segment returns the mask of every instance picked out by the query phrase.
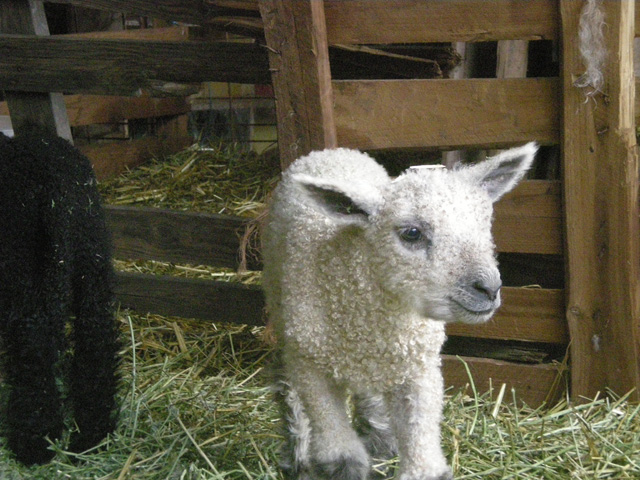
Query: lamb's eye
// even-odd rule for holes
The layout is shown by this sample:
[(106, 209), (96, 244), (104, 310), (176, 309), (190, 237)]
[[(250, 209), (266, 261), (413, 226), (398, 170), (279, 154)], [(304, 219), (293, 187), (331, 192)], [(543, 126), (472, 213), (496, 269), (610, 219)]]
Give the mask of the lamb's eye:
[(416, 243), (423, 240), (424, 236), (422, 232), (418, 228), (414, 227), (407, 227), (409, 228), (402, 229), (399, 234), (401, 239), (406, 242), (411, 243)]

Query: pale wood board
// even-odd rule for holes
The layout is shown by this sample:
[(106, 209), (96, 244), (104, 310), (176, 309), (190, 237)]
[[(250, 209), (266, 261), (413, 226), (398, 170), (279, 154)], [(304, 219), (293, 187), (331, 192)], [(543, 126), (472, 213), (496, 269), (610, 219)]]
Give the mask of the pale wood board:
[(556, 39), (558, 34), (557, 2), (552, 0), (529, 0), (525, 2), (517, 2), (506, 0), (480, 1), (457, 0), (439, 1), (409, 0), (355, 0), (351, 1), (331, 0), (325, 2), (329, 44), (373, 44), (439, 42), (470, 42), (515, 39)]
[(504, 340), (513, 340), (561, 344), (567, 344), (569, 340), (567, 321), (565, 315), (564, 291), (551, 289), (503, 287), (502, 292), (503, 304), (495, 315), (489, 322), (479, 325), (467, 325), (459, 323), (447, 324), (447, 335)]
[[(443, 370), (445, 386), (456, 389), (465, 388), (469, 395), (473, 394), (471, 386), (472, 381), (476, 389), (481, 394), (492, 390), (495, 397), (503, 384), (507, 384), (506, 391), (509, 396), (506, 401), (510, 401), (512, 397), (510, 390), (514, 389), (517, 401), (522, 402), (532, 407), (537, 407), (543, 404), (552, 405), (557, 401), (565, 386), (564, 376), (565, 372), (561, 365), (549, 364), (529, 365), (489, 359), (443, 355)], [(470, 379), (467, 367), (471, 374)]]
[(364, 81), (333, 81), (336, 123), (339, 145), (364, 149), (378, 149), (424, 147), (455, 148), (474, 147), (498, 148), (534, 140), (544, 144), (554, 144), (559, 142), (560, 87), (558, 78), (528, 78), (524, 79), (400, 80)]
[(574, 86), (574, 81), (585, 71), (577, 47), (579, 14), (584, 2), (574, 0), (560, 0), (560, 7), (565, 38), (563, 50), (563, 73), (564, 109), (562, 145), (563, 149), (564, 195), (567, 250), (567, 309), (571, 340), (571, 359), (572, 396), (577, 399), (584, 397), (591, 398), (609, 388), (621, 395), (635, 388), (634, 399), (640, 398), (640, 231), (638, 223), (638, 162), (633, 111), (634, 85), (632, 58), (634, 2), (602, 2), (608, 24), (604, 34), (609, 52), (605, 66), (605, 95), (599, 93), (588, 100), (583, 90)]
[(505, 252), (551, 254), (564, 254), (563, 233), (562, 201), (561, 197), (562, 189), (560, 181), (534, 180), (528, 180), (523, 182), (497, 202), (494, 207), (495, 211), (495, 219), (493, 227), (493, 233), (498, 251)]

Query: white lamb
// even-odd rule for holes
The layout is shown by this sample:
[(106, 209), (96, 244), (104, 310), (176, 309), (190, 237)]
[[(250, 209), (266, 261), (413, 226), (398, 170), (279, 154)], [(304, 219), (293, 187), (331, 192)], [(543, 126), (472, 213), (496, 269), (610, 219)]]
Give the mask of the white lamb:
[[(403, 480), (443, 480), (453, 478), (439, 443), (443, 398), (440, 350), (445, 338), (445, 322), (479, 323), (488, 320), (499, 306), (501, 281), (491, 236), (492, 204), (520, 180), (532, 163), (537, 147), (532, 143), (505, 152), (476, 165), (449, 171), (442, 169), (412, 169), (394, 180), (368, 155), (349, 149), (324, 150), (299, 159), (288, 168), (274, 194), (263, 235), (264, 283), (268, 308), (278, 338), (282, 371), (279, 393), (289, 437), (282, 468), (287, 478), (363, 480), (370, 474), (370, 457), (400, 455), (399, 478)], [(352, 392), (355, 406), (351, 415), (346, 407), (347, 392)]]

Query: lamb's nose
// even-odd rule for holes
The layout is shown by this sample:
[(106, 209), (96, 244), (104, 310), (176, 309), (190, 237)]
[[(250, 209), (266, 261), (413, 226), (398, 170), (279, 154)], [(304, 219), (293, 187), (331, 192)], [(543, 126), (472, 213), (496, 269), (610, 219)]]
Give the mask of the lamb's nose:
[(479, 294), (484, 296), (491, 301), (495, 301), (500, 291), (502, 284), (500, 280), (495, 281), (477, 280), (472, 285), (473, 289)]

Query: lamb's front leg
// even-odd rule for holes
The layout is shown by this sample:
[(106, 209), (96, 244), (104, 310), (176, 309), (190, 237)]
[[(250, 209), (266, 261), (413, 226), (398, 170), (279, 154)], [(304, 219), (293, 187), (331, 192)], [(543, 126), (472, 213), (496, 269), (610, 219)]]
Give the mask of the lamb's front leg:
[(389, 394), (389, 401), (391, 416), (397, 437), (400, 461), (399, 480), (451, 480), (453, 476), (441, 449), (440, 426), (443, 404), (443, 382), (439, 362), (435, 362), (420, 378), (410, 379)]
[[(352, 426), (347, 413), (345, 390), (309, 363), (299, 359), (286, 366), (288, 381), (295, 395), (288, 395), (288, 400), (302, 403), (296, 408), (295, 404), (287, 406), (293, 411), (302, 409), (310, 425), (310, 441), (308, 458), (296, 458), (293, 463), (297, 466), (292, 473), (295, 478), (312, 478), (318, 480), (363, 480), (367, 477), (370, 467), (369, 457), (364, 446)], [(290, 434), (295, 434), (290, 423)], [(299, 453), (302, 449), (293, 449)]]

